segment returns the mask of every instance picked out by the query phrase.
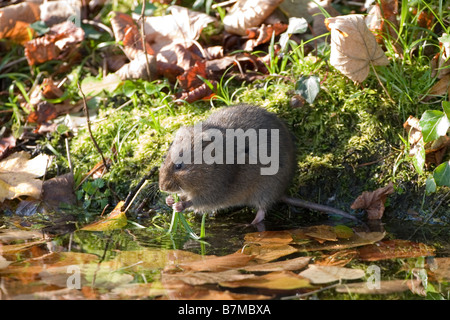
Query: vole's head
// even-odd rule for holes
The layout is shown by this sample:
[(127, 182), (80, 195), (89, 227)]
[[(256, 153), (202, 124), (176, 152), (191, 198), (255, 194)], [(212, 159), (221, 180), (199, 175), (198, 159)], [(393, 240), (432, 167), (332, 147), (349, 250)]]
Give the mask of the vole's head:
[(160, 169), (159, 176), (159, 185), (161, 190), (169, 193), (188, 194), (192, 195), (202, 193), (202, 189), (207, 187), (214, 175), (214, 165), (209, 165), (202, 162), (204, 161), (197, 162), (194, 156), (195, 151), (194, 147), (201, 147), (201, 153), (206, 143), (201, 140), (205, 133), (201, 132), (196, 136), (193, 127), (183, 127), (178, 130), (174, 139), (166, 155), (166, 157)]

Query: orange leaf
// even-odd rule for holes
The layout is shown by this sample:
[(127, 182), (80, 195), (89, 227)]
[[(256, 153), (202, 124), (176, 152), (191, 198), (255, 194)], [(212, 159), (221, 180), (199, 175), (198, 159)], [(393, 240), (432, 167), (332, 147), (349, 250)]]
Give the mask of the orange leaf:
[(375, 244), (365, 246), (358, 249), (360, 259), (367, 261), (375, 261), (387, 259), (402, 258), (408, 258), (426, 256), (432, 256), (435, 254), (435, 250), (433, 247), (420, 243), (404, 240), (397, 239), (395, 240), (388, 240), (379, 242)]

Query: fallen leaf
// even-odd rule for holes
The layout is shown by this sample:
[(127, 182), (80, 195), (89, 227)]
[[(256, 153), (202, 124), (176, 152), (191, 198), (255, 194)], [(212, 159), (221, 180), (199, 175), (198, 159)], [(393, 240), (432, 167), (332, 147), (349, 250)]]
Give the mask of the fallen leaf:
[(358, 252), (356, 250), (352, 249), (347, 249), (349, 250), (340, 250), (335, 252), (331, 254), (322, 255), (322, 256), (315, 259), (315, 264), (323, 266), (344, 266), (350, 262), (355, 258), (358, 256)]
[(144, 22), (144, 28), (146, 39), (151, 45), (155, 52), (161, 52), (165, 46), (172, 44), (174, 42), (181, 44), (183, 47), (188, 48), (193, 45), (193, 41), (197, 41), (200, 36), (202, 30), (210, 23), (217, 23), (216, 19), (208, 15), (179, 6), (174, 5), (169, 7), (170, 15), (160, 16), (145, 17)]
[(368, 215), (368, 219), (380, 219), (383, 215), (385, 208), (384, 204), (388, 195), (394, 192), (393, 184), (391, 181), (386, 187), (380, 188), (372, 192), (364, 192), (355, 200), (351, 206), (352, 209), (362, 209), (366, 210)]
[(100, 93), (104, 90), (107, 92), (112, 93), (118, 86), (118, 85), (122, 83), (120, 76), (114, 73), (110, 73), (105, 77), (98, 79), (94, 77), (86, 77), (82, 80), (81, 85), (82, 90), (85, 95), (90, 95), (94, 96)]
[(24, 2), (17, 4), (7, 6), (0, 9), (0, 39), (7, 38), (22, 44), (30, 40), (30, 34), (33, 36), (34, 30), (28, 25), (40, 19), (40, 9), (38, 3), (30, 2)]
[(16, 143), (16, 138), (12, 135), (8, 135), (10, 136), (3, 136), (0, 140), (0, 160), (8, 155), (13, 148), (15, 147)]
[(340, 16), (326, 19), (328, 28), (331, 30), (331, 44), (330, 63), (337, 69), (352, 80), (356, 82), (360, 83), (367, 78), (371, 66), (381, 66), (388, 65), (389, 61), (383, 51), (379, 46), (374, 36), (367, 27), (363, 15), (350, 14), (352, 15)]
[(299, 275), (310, 280), (314, 284), (322, 284), (336, 281), (345, 280), (353, 280), (361, 278), (365, 276), (365, 271), (361, 269), (347, 268), (335, 266), (325, 266), (310, 264), (306, 270), (302, 271)]
[(258, 262), (260, 263), (272, 261), (284, 256), (297, 252), (297, 249), (292, 246), (285, 244), (253, 244), (251, 243), (246, 245), (242, 250), (245, 254), (250, 255)]
[(358, 247), (373, 243), (382, 240), (386, 234), (383, 232), (355, 232), (353, 236), (347, 239), (339, 239), (335, 242), (315, 243), (308, 243), (304, 244), (296, 245), (297, 250), (300, 252), (304, 251), (309, 252), (309, 251), (332, 250), (341, 250), (351, 248)]
[(57, 207), (62, 203), (69, 204), (73, 205), (76, 204), (76, 197), (74, 191), (74, 178), (72, 173), (68, 173), (63, 175), (55, 177), (45, 181), (43, 184), (43, 201), (52, 206)]
[(196, 285), (213, 284), (225, 281), (238, 281), (255, 277), (255, 274), (247, 274), (241, 273), (237, 270), (226, 270), (228, 271), (214, 272), (187, 272), (171, 274), (166, 274), (165, 277), (168, 280), (179, 280), (191, 285)]
[(294, 271), (299, 270), (305, 267), (309, 262), (311, 258), (309, 257), (300, 257), (298, 258), (290, 259), (282, 261), (263, 263), (252, 265), (247, 266), (239, 268), (248, 272), (263, 272), (286, 271)]
[(359, 259), (366, 261), (375, 261), (388, 259), (403, 258), (407, 258), (427, 256), (434, 256), (436, 250), (432, 247), (422, 243), (418, 243), (406, 240), (394, 239), (396, 240), (388, 240), (379, 242), (359, 248), (358, 247)]
[[(203, 84), (187, 92), (182, 92), (181, 94), (177, 95), (178, 99), (181, 100), (191, 103), (198, 100), (202, 99), (206, 99), (213, 96), (214, 94), (213, 90), (205, 83), (203, 83)], [(217, 82), (215, 81), (211, 81), (212, 85), (216, 87), (217, 87)]]
[(253, 27), (259, 27), (264, 20), (275, 10), (282, 1), (283, 0), (238, 0), (229, 11), (223, 20), (224, 27), (227, 32), (244, 36), (246, 35), (246, 30)]
[(433, 85), (429, 92), (429, 95), (433, 95), (442, 96), (446, 94), (450, 94), (450, 73), (445, 75), (440, 79), (440, 80)]
[(78, 27), (73, 23), (69, 21), (64, 22), (53, 26), (48, 33), (43, 36), (32, 40), (25, 43), (25, 55), (30, 66), (52, 60), (56, 59), (60, 59), (69, 55), (76, 49), (78, 44), (84, 39), (84, 33), (83, 29)]
[(215, 290), (207, 288), (200, 286), (192, 286), (178, 280), (167, 280), (163, 274), (161, 282), (163, 286), (166, 290), (166, 294), (169, 299), (174, 300), (257, 300), (268, 299), (272, 297), (266, 295), (248, 294), (244, 294), (234, 293), (227, 290), (223, 291)]
[(31, 123), (36, 123), (41, 124), (45, 122), (47, 122), (57, 117), (57, 113), (55, 108), (53, 104), (52, 104), (47, 101), (40, 101), (35, 107), (35, 111), (30, 112), (27, 118), (27, 121)]
[(13, 154), (0, 162), (0, 202), (2, 202), (6, 199), (13, 199), (24, 195), (32, 197), (36, 199), (40, 198), (42, 187), (42, 181), (35, 178), (41, 177), (45, 173), (50, 156), (41, 154), (30, 160), (31, 155), (26, 152), (22, 151)]
[(289, 231), (265, 231), (261, 232), (249, 233), (245, 235), (244, 240), (248, 243), (283, 243), (281, 244), (289, 243), (293, 241), (293, 239)]
[(116, 257), (112, 260), (111, 265), (113, 268), (118, 269), (126, 267), (137, 272), (142, 270), (154, 270), (163, 269), (170, 270), (177, 267), (178, 265), (195, 261), (202, 260), (203, 256), (188, 251), (180, 250), (170, 250), (158, 249), (142, 248), (144, 249), (129, 251), (121, 251), (117, 253)]
[(338, 241), (336, 233), (334, 227), (325, 225), (321, 225), (317, 226), (313, 226), (309, 227), (304, 230), (304, 234), (308, 236), (313, 238), (320, 243), (324, 243), (326, 241)]
[(311, 286), (309, 280), (292, 272), (288, 271), (282, 271), (280, 272), (273, 272), (260, 276), (256, 276), (248, 279), (237, 281), (228, 281), (219, 283), (220, 286), (234, 288), (248, 287), (255, 288), (261, 288), (275, 290), (291, 290), (303, 288), (310, 288)]
[(0, 229), (0, 242), (3, 244), (14, 241), (23, 240), (38, 239), (43, 237), (41, 236), (43, 236), (41, 232), (36, 230), (30, 230), (10, 229)]
[(122, 228), (127, 225), (127, 220), (126, 215), (122, 208), (124, 204), (124, 201), (119, 201), (119, 202), (110, 214), (105, 218), (81, 228), (81, 230), (88, 231), (106, 231), (118, 229)]
[(81, 1), (68, 1), (61, 0), (57, 1), (44, 2), (40, 6), (41, 14), (40, 16), (42, 21), (44, 21), (46, 25), (50, 27), (56, 24), (66, 21), (71, 18), (74, 19), (79, 19), (81, 10)]
[(273, 36), (277, 36), (287, 30), (288, 25), (281, 23), (277, 23), (273, 25), (267, 25), (263, 24), (258, 28), (250, 28), (246, 30), (249, 39), (246, 42), (243, 46), (242, 50), (247, 51), (252, 51), (256, 47), (262, 44), (270, 42)]
[(371, 283), (370, 287), (367, 282), (363, 282), (344, 284), (340, 285), (336, 287), (336, 291), (342, 293), (372, 294), (388, 294), (402, 292), (409, 290), (408, 282), (410, 282), (413, 280), (389, 280), (387, 281), (379, 281), (379, 287), (374, 286), (373, 287)]
[(234, 253), (232, 254), (219, 257), (206, 257), (201, 260), (179, 264), (181, 265), (178, 266), (184, 270), (199, 271), (205, 271), (214, 272), (225, 271), (231, 269), (243, 267), (249, 263), (249, 261), (253, 259), (254, 256), (240, 253)]
[(206, 62), (204, 61), (197, 61), (194, 66), (185, 71), (183, 74), (177, 77), (181, 87), (185, 90), (192, 89), (202, 85), (204, 82), (198, 76), (205, 78), (207, 78), (206, 69)]

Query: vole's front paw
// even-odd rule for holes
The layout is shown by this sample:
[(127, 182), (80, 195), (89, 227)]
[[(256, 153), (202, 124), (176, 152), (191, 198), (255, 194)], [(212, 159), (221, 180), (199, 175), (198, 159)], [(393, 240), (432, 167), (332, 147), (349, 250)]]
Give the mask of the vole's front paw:
[(186, 207), (183, 201), (178, 201), (180, 202), (177, 202), (172, 206), (175, 211), (178, 212), (182, 212)]
[(173, 206), (175, 202), (173, 197), (174, 196), (171, 195), (167, 196), (165, 200), (167, 205), (170, 207), (172, 207)]

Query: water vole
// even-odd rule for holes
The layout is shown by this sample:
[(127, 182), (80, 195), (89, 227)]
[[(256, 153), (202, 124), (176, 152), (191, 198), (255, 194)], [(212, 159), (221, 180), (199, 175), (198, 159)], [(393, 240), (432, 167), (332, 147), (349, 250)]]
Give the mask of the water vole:
[(256, 106), (242, 104), (217, 110), (206, 120), (191, 127), (183, 127), (178, 130), (159, 172), (159, 186), (162, 191), (179, 194), (181, 201), (175, 203), (171, 195), (165, 201), (179, 212), (189, 207), (200, 212), (209, 212), (235, 206), (252, 206), (258, 209), (253, 224), (261, 222), (270, 206), (279, 200), (293, 205), (321, 211), (336, 213), (354, 219), (351, 215), (336, 209), (285, 196), (286, 191), (295, 172), (296, 162), (296, 150), (292, 135), (286, 126), (276, 115)]

